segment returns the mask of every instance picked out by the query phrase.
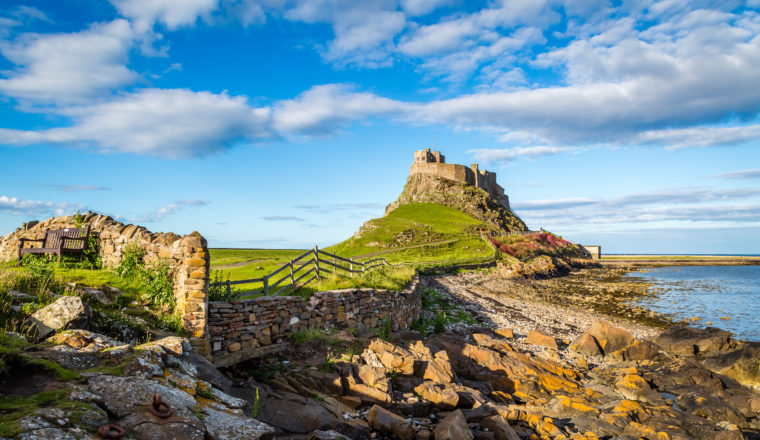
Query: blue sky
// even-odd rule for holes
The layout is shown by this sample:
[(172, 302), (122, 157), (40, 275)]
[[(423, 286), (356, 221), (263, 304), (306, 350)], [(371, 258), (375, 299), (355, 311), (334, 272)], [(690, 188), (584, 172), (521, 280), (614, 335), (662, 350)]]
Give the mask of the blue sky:
[(513, 0), (477, 2), (454, 0), (110, 0), (2, 2), (0, 17), (0, 234), (9, 233), (25, 221), (89, 209), (157, 231), (202, 232), (212, 246), (289, 248), (331, 244), (349, 237), (364, 221), (377, 216), (401, 193), (415, 149), (435, 146), (453, 163), (475, 163), (496, 172), (516, 211), (534, 229), (542, 227), (579, 242), (601, 244), (604, 252), (760, 253), (760, 1), (681, 1)]

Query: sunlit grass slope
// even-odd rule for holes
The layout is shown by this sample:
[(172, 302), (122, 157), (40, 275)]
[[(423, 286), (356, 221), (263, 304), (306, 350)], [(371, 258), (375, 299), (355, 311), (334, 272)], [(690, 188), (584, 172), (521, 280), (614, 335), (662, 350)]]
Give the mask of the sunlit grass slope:
[(338, 255), (350, 257), (375, 255), (384, 257), (392, 262), (425, 262), (450, 263), (485, 260), (493, 256), (493, 250), (480, 236), (480, 230), (488, 229), (484, 223), (458, 210), (437, 204), (429, 203), (414, 203), (401, 206), (390, 212), (387, 216), (371, 220), (363, 225), (357, 235), (326, 249)]

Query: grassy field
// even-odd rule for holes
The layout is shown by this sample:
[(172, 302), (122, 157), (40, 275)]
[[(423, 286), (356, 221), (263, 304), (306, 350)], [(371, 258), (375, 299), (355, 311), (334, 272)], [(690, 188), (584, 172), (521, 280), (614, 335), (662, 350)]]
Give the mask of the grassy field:
[[(364, 261), (374, 257), (382, 257), (393, 263), (412, 263), (406, 268), (389, 268), (377, 273), (354, 278), (330, 277), (308, 286), (304, 291), (344, 288), (359, 286), (382, 288), (400, 288), (411, 279), (414, 273), (413, 267), (422, 266), (448, 265), (489, 261), (494, 257), (494, 248), (480, 236), (479, 231), (486, 226), (478, 220), (457, 210), (436, 204), (411, 204), (399, 207), (385, 217), (374, 219), (366, 224), (360, 235), (324, 249), (327, 252)], [(302, 254), (305, 250), (211, 249), (212, 282), (229, 280), (233, 281), (259, 278), (268, 274)], [(264, 284), (257, 282), (237, 286), (246, 291), (261, 289)], [(271, 279), (270, 284), (290, 274), (287, 269)]]
[(209, 250), (211, 261), (212, 269), (227, 265), (249, 261), (254, 262), (268, 263), (285, 262), (306, 252), (306, 250), (270, 249), (236, 249), (217, 248)]

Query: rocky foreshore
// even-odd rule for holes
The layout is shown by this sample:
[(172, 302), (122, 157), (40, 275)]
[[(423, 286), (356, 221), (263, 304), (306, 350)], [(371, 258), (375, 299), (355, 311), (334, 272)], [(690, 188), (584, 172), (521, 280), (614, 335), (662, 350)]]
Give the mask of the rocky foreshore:
[(0, 420), (3, 436), (18, 439), (78, 439), (113, 438), (121, 432), (129, 439), (498, 439), (760, 439), (760, 344), (735, 340), (730, 333), (712, 328), (664, 327), (669, 321), (631, 308), (628, 299), (641, 291), (602, 269), (591, 269), (562, 278), (539, 280), (509, 277), (498, 271), (477, 271), (421, 277), (422, 293), (438, 298), (424, 312), (426, 318), (445, 315), (471, 317), (425, 334), (410, 330), (396, 333), (317, 330), (280, 356), (242, 363), (221, 372), (177, 336), (133, 346), (84, 330), (56, 331), (42, 343), (28, 343), (10, 334), (3, 337), (6, 378), (0, 387), (3, 398)]

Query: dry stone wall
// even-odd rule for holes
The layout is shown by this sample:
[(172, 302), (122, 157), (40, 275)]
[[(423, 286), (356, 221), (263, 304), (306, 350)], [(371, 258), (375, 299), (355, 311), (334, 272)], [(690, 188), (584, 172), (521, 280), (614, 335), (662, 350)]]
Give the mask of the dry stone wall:
[[(98, 239), (98, 251), (104, 267), (111, 268), (118, 266), (124, 256), (125, 250), (128, 244), (134, 242), (145, 252), (144, 258), (145, 264), (157, 264), (162, 262), (168, 265), (174, 279), (174, 294), (178, 311), (183, 318), (183, 325), (193, 336), (193, 343), (199, 351), (208, 353), (209, 349), (207, 339), (206, 322), (209, 270), (209, 254), (206, 240), (196, 231), (182, 237), (173, 233), (153, 233), (141, 226), (121, 223), (107, 216), (89, 212), (83, 218), (84, 225), (89, 225), (92, 232)], [(29, 222), (4, 237), (0, 237), (0, 261), (11, 261), (17, 259), (19, 238), (42, 239), (46, 230), (74, 227), (74, 216), (52, 217), (42, 222)]]
[(384, 319), (389, 319), (393, 331), (409, 328), (421, 311), (421, 299), (419, 289), (419, 282), (417, 278), (401, 292), (373, 289), (349, 289), (314, 293), (308, 302), (300, 297), (263, 297), (247, 300), (223, 302), (209, 302), (209, 330), (213, 361), (216, 366), (227, 366), (249, 359), (266, 355), (283, 349), (294, 332), (309, 328), (371, 328), (381, 326)]

